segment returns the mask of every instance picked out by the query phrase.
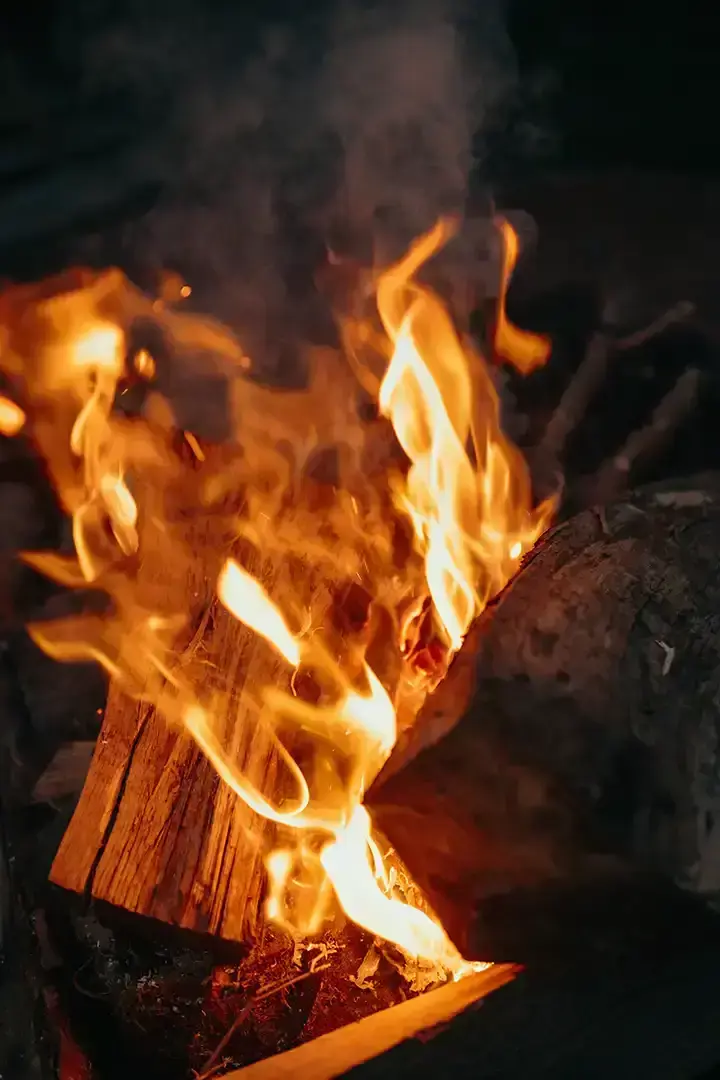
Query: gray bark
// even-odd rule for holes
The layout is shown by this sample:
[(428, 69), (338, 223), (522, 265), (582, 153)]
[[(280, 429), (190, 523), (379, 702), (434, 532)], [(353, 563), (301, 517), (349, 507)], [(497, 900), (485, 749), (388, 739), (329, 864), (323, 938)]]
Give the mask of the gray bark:
[[(720, 482), (715, 475), (641, 490), (603, 511), (587, 510), (550, 532), (476, 630), (475, 689), (463, 718), (451, 731), (463, 699), (453, 693), (453, 679), (466, 682), (468, 657), (461, 658), (458, 677), (452, 669), (441, 699), (429, 702), (417, 725), (414, 743), (399, 748), (402, 768), (370, 794), (379, 821), (443, 917), (462, 925), (463, 916), (443, 906), (441, 896), (451, 894), (466, 910), (473, 898), (595, 868), (609, 858), (655, 871), (713, 899), (720, 890), (720, 573), (716, 559), (720, 540)], [(413, 754), (437, 740), (409, 763)]]

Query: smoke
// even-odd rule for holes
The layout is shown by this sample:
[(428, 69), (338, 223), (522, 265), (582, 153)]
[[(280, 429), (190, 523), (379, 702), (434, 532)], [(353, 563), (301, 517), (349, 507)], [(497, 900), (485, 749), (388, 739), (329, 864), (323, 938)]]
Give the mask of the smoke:
[(297, 14), (258, 17), (229, 4), (201, 7), (199, 3), (141, 5), (105, 32), (95, 35), (86, 56), (88, 81), (132, 96), (147, 120), (145, 171), (160, 182), (163, 194), (143, 225), (142, 242), (156, 261), (181, 267), (217, 313), (241, 327), (251, 350), (267, 353), (296, 334), (296, 312), (308, 304), (302, 283), (312, 281), (311, 264), (334, 228), (365, 237), (383, 220), (399, 244), (431, 224), (442, 211), (462, 209), (479, 134), (515, 85), (513, 54), (504, 31), (502, 0), (484, 0), (468, 15), (457, 0), (410, 0), (371, 4), (348, 0)]

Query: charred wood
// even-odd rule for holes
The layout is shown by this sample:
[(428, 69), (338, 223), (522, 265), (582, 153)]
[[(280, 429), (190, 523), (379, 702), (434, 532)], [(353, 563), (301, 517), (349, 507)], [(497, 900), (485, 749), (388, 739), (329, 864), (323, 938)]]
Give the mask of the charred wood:
[[(408, 741), (370, 796), (380, 823), (443, 918), (460, 925), (440, 899), (534, 883), (618, 861), (659, 872), (712, 900), (720, 886), (717, 834), (719, 813), (717, 697), (720, 685), (719, 583), (716, 554), (720, 538), (720, 485), (713, 475), (641, 490), (601, 511), (587, 510), (549, 533), (532, 553), (523, 569), (477, 626), (475, 671), (459, 656), (462, 693), (454, 694), (452, 667), (442, 698), (428, 703), (415, 728), (415, 748)], [(438, 737), (441, 741), (411, 757)]]

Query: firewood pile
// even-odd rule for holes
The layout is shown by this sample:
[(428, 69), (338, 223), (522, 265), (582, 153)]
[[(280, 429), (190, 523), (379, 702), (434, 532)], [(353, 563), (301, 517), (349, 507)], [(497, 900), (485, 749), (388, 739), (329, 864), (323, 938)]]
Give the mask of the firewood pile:
[[(639, 1035), (632, 1054), (655, 1075), (691, 1075), (718, 1060), (711, 1019), (718, 999), (707, 987), (720, 942), (712, 907), (720, 894), (720, 826), (717, 707), (720, 671), (715, 555), (720, 537), (720, 479), (712, 435), (718, 392), (718, 345), (690, 293), (638, 320), (586, 297), (583, 310), (563, 317), (563, 295), (531, 287), (529, 270), (510, 303), (516, 322), (552, 336), (554, 353), (548, 367), (523, 381), (498, 372), (506, 429), (526, 452), (539, 496), (562, 487), (558, 523), (526, 558), (516, 578), (476, 623), (449, 674), (370, 792), (368, 804), (383, 833), (467, 957), (528, 964), (528, 973), (488, 1001), (472, 1027), (467, 1015), (431, 1043), (406, 1043), (362, 1067), (365, 1076), (408, 1075), (419, 1063), (443, 1076), (443, 1060), (466, 1064), (487, 1053), (487, 1075), (598, 1075), (623, 1052), (610, 1039), (601, 1056), (597, 1041), (562, 1003), (569, 984), (600, 987), (588, 1008), (613, 1015), (613, 962), (641, 968), (632, 986), (642, 997), (652, 972), (658, 999), (638, 1010), (638, 1030), (673, 1012), (673, 978), (693, 979), (693, 1014), (669, 1021), (651, 1059)], [(68, 527), (31, 448), (17, 438), (0, 441), (0, 506), (3, 515), (1, 604), (2, 822), (3, 984), (15, 1034), (0, 1065), (11, 1076), (107, 1079), (129, 1073), (208, 1078), (297, 1045), (309, 1054), (314, 1039), (408, 995), (400, 979), (373, 979), (371, 939), (349, 926), (299, 960), (281, 937), (264, 941), (260, 961), (211, 936), (220, 926), (139, 924), (91, 898), (107, 835), (95, 852), (91, 874), (73, 895), (46, 882), (83, 788), (107, 699), (107, 685), (96, 666), (55, 665), (28, 639), (23, 624), (58, 613), (67, 599), (13, 557), (20, 550), (69, 547)], [(581, 1047), (575, 1059), (552, 1058), (547, 1041), (571, 1044), (579, 1026)], [(300, 1075), (325, 1076), (315, 1058), (296, 1059)], [(671, 933), (678, 937), (663, 968), (657, 957)], [(481, 334), (490, 308), (472, 315)], [(617, 912), (617, 919), (597, 916), (601, 903)], [(578, 905), (581, 930), (570, 931)], [(688, 1032), (696, 1047), (686, 1061)], [(556, 1010), (537, 1011), (545, 998)]]

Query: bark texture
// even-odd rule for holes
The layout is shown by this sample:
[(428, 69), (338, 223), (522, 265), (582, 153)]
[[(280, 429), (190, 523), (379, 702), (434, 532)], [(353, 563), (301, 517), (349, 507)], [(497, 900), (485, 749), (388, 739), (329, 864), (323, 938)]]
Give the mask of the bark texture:
[[(460, 657), (457, 677), (452, 669), (441, 696), (428, 702), (410, 742), (399, 748), (397, 761), (369, 797), (380, 826), (394, 843), (438, 911), (460, 934), (478, 897), (621, 860), (658, 871), (711, 898), (720, 891), (720, 571), (716, 562), (720, 535), (720, 484), (714, 475), (642, 490), (603, 511), (586, 510), (549, 533), (510, 586), (476, 628), (475, 690), (469, 695), (469, 656)], [(454, 726), (468, 698), (463, 718)]]

